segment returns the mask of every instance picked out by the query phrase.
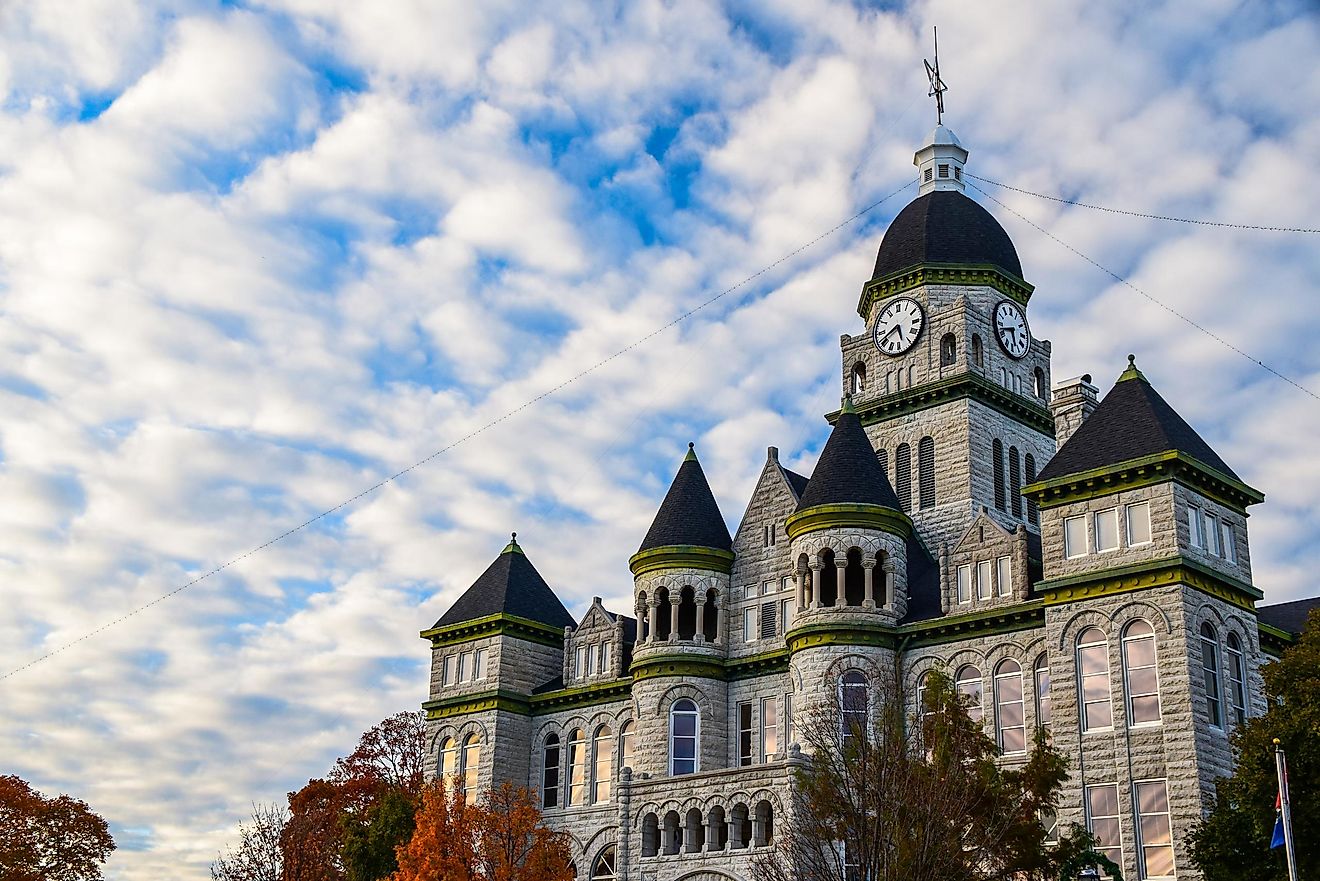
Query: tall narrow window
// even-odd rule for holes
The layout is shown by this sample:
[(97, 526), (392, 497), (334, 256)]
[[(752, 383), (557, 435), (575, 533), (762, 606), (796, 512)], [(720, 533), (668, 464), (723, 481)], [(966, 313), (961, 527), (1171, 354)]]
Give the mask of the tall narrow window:
[(859, 361), (853, 366), (851, 376), (851, 392), (855, 395), (859, 395), (865, 391), (866, 385), (866, 367), (864, 363)]
[(1010, 446), (1008, 456), (1009, 482), (1009, 493), (1013, 517), (1021, 518), (1023, 511), (1022, 507), (1020, 457), (1018, 449), (1014, 446)]
[(775, 698), (762, 698), (760, 709), (760, 753), (762, 762), (768, 761), (779, 752), (779, 734), (777, 702)]
[(594, 749), (593, 804), (608, 803), (611, 797), (611, 786), (613, 778), (614, 740), (610, 727), (603, 725), (595, 732)]
[(1142, 503), (1127, 505), (1125, 511), (1127, 542), (1129, 547), (1150, 543), (1152, 539), (1149, 508), (1149, 503)]
[(753, 741), (753, 705), (749, 702), (738, 704), (739, 736), (739, 766), (746, 766), (751, 765), (753, 761), (752, 751)]
[(598, 672), (602, 674), (607, 674), (612, 672), (610, 668), (611, 662), (611, 645), (608, 641), (600, 644), (599, 649), (598, 668)]
[(1020, 665), (1012, 660), (1001, 661), (995, 672), (994, 688), (996, 711), (996, 721), (999, 747), (1003, 753), (1020, 753), (1026, 751), (1026, 737), (1022, 675)]
[(1239, 638), (1234, 632), (1228, 632), (1226, 639), (1226, 661), (1231, 718), (1237, 727), (1246, 723), (1246, 697), (1244, 656)]
[(1158, 683), (1156, 642), (1153, 628), (1146, 620), (1138, 619), (1131, 622), (1124, 631), (1122, 644), (1129, 719), (1129, 725), (1142, 725), (1155, 724), (1161, 722), (1161, 709)]
[(1236, 563), (1236, 544), (1232, 524), (1227, 519), (1220, 522), (1221, 546), (1221, 550), (1223, 558), (1231, 563)]
[(918, 443), (918, 484), (919, 506), (922, 509), (933, 507), (936, 503), (935, 468), (935, 453), (933, 437), (925, 436)]
[(692, 700), (685, 698), (675, 702), (671, 710), (670, 731), (670, 776), (694, 773), (698, 770), (698, 750), (700, 723), (697, 705)]
[(957, 599), (959, 604), (971, 602), (971, 595), (972, 569), (971, 565), (962, 565), (957, 568)]
[(912, 506), (911, 453), (910, 445), (903, 443), (898, 446), (895, 456), (895, 487), (902, 511), (910, 511)]
[(1134, 784), (1137, 813), (1137, 829), (1142, 865), (1141, 877), (1146, 879), (1171, 878), (1175, 875), (1170, 816), (1166, 780), (1160, 780), (1138, 782)]
[(1052, 725), (1052, 713), (1051, 680), (1047, 656), (1043, 654), (1036, 659), (1034, 667), (1035, 704), (1037, 725), (1049, 731)]
[(625, 767), (634, 769), (635, 731), (635, 723), (630, 719), (621, 727), (621, 745), (620, 770)]
[(844, 738), (855, 736), (866, 736), (868, 729), (868, 699), (866, 679), (860, 670), (849, 670), (843, 674), (840, 680), (840, 699), (842, 734)]
[(1012, 593), (1012, 575), (1011, 556), (1001, 556), (996, 559), (996, 576), (997, 596), (1002, 597), (1010, 597)]
[(1212, 515), (1206, 514), (1204, 518), (1205, 522), (1205, 530), (1206, 548), (1209, 553), (1217, 556), (1221, 555), (1219, 522), (1218, 518)]
[(956, 690), (967, 708), (969, 717), (975, 722), (981, 722), (983, 717), (983, 687), (981, 671), (973, 665), (966, 665), (958, 670), (955, 681)]
[(882, 448), (875, 453), (882, 472), (884, 473), (887, 480), (889, 479), (888, 464), (888, 457), (887, 450)]
[(1105, 552), (1117, 549), (1119, 544), (1118, 508), (1112, 508), (1094, 513), (1094, 521), (1095, 543), (1097, 552)]
[(1047, 387), (1044, 372), (1040, 367), (1036, 367), (1033, 372), (1033, 389), (1034, 395), (1044, 401), (1047, 396)]
[(788, 753), (788, 748), (794, 741), (794, 735), (793, 694), (790, 692), (784, 694), (784, 722), (783, 726), (784, 730), (785, 752)]
[(586, 740), (582, 729), (574, 729), (569, 736), (568, 745), (568, 795), (566, 804), (572, 806), (584, 804), (586, 796), (587, 773), (586, 760)]
[(558, 735), (552, 733), (546, 738), (543, 755), (542, 798), (544, 808), (558, 808), (560, 762), (560, 741)]
[(977, 595), (979, 600), (989, 600), (993, 595), (994, 591), (992, 579), (992, 572), (990, 560), (977, 562), (976, 579), (977, 577)]
[(472, 677), (473, 681), (484, 680), (486, 677), (486, 649), (477, 649), (474, 654)]
[(453, 787), (456, 782), (455, 778), (458, 772), (458, 747), (456, 741), (451, 738), (447, 738), (441, 743), (440, 756), (440, 767), (441, 777), (447, 787)]
[(447, 686), (454, 684), (457, 680), (457, 655), (450, 655), (444, 657), (443, 666), (442, 684)]
[(1070, 559), (1082, 556), (1088, 552), (1086, 518), (1079, 515), (1072, 517), (1065, 518), (1063, 523), (1064, 553), (1065, 557)]
[(457, 678), (457, 682), (462, 682), (469, 681), (471, 669), (471, 664), (472, 652), (464, 652), (459, 655)]
[(957, 337), (952, 333), (947, 333), (941, 338), (940, 351), (940, 363), (942, 367), (953, 366), (957, 357)]
[[(1025, 476), (1025, 483), (1029, 485), (1035, 481), (1037, 474), (1035, 458), (1032, 453), (1027, 453), (1024, 460)], [(1038, 524), (1039, 518), (1039, 508), (1035, 501), (1027, 499), (1027, 514), (1028, 522), (1034, 525)]]
[(743, 609), (743, 626), (744, 642), (749, 643), (753, 642), (756, 638), (756, 620), (757, 610), (754, 606)]
[(1197, 548), (1203, 548), (1205, 545), (1204, 526), (1201, 509), (1196, 507), (1188, 507), (1187, 514), (1189, 529), (1189, 538), (1191, 546)]
[(1084, 731), (1105, 730), (1112, 728), (1112, 711), (1107, 640), (1102, 632), (1096, 627), (1089, 627), (1079, 635), (1077, 646), (1077, 664), (1083, 708), (1082, 719)]
[(971, 341), (971, 361), (977, 368), (984, 367), (984, 360), (982, 342), (978, 334), (973, 334)]
[(574, 672), (576, 676), (580, 678), (586, 676), (586, 651), (585, 646), (579, 646), (575, 648), (574, 661)]
[(1086, 786), (1086, 815), (1088, 831), (1096, 838), (1096, 849), (1116, 864), (1122, 866), (1122, 852), (1119, 815), (1117, 784), (1099, 784)]
[(479, 735), (471, 734), (464, 739), (462, 754), (462, 762), (463, 788), (465, 793), (475, 797), (478, 787), (478, 777), (480, 765), (480, 753), (481, 749)]
[(995, 439), (992, 444), (992, 464), (994, 491), (994, 503), (997, 510), (1007, 511), (1006, 492), (1003, 456), (1003, 444), (999, 439)]
[(1202, 625), (1201, 632), (1203, 675), (1204, 687), (1206, 695), (1207, 717), (1209, 722), (1213, 727), (1223, 729), (1223, 722), (1219, 659), (1219, 645), (1217, 635), (1211, 624), (1207, 622)]
[(596, 660), (596, 653), (594, 644), (585, 646), (585, 662), (586, 660), (585, 673), (588, 677), (595, 674), (596, 670), (595, 664)]

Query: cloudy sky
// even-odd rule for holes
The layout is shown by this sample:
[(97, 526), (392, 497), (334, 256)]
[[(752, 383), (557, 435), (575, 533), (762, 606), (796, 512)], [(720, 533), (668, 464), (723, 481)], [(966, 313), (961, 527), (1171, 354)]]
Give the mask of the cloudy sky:
[[(920, 60), (938, 23), (950, 124), (972, 152), (968, 171), (1040, 192), (1142, 211), (1262, 225), (1319, 226), (1320, 26), (1308, 1), (880, 3), (826, 2), (433, 3), (302, 0), (238, 3), (33, 0), (0, 6), (0, 668), (5, 674), (302, 522), (533, 399), (803, 245), (914, 178), (910, 155), (934, 122)], [(324, 770), (375, 720), (425, 699), (426, 644), (417, 638), (517, 531), (530, 557), (575, 613), (595, 594), (625, 610), (631, 587), (626, 564), (691, 439), (733, 528), (770, 443), (792, 467), (809, 472), (837, 400), (838, 334), (861, 330), (853, 309), (886, 223), (916, 192), (912, 188), (664, 333), (308, 529), (56, 656), (0, 680), (0, 770), (85, 799), (109, 819), (120, 848), (109, 865), (114, 879), (198, 878), (254, 800), (272, 800)], [(1255, 580), (1271, 602), (1307, 595), (1320, 562), (1320, 403), (1115, 281), (991, 202), (1015, 241), (1034, 294), (1032, 330), (1054, 343), (1056, 378), (1091, 371), (1105, 392), (1133, 351), (1147, 376), (1267, 501), (1250, 520)], [(1317, 236), (1196, 227), (1103, 214), (993, 190), (1007, 205), (1252, 356), (1320, 392)]]

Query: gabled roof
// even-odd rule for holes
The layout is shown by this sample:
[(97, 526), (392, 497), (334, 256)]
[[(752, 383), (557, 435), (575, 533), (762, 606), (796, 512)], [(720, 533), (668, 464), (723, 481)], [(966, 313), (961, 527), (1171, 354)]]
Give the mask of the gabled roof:
[(799, 499), (797, 511), (828, 504), (869, 504), (900, 511), (900, 504), (853, 407), (850, 399), (846, 399), (844, 406), (822, 451), (816, 467)]
[(732, 550), (732, 538), (690, 442), (688, 451), (639, 549), (638, 553), (660, 547), (689, 546), (711, 548), (727, 551)]
[(791, 488), (796, 496), (800, 499), (806, 488), (809, 482), (809, 478), (803, 475), (797, 473), (781, 465), (780, 467)]
[(496, 559), (441, 617), (435, 624), (435, 628), (484, 618), (498, 614), (505, 614), (561, 628), (576, 623), (558, 598), (518, 545), (515, 532), (513, 538)]
[(1129, 366), (1090, 417), (1086, 419), (1037, 476), (1038, 482), (1102, 468), (1139, 458), (1166, 452), (1180, 452), (1240, 482), (1236, 474), (1200, 436), (1154, 389), (1135, 365), (1133, 356), (1129, 356)]

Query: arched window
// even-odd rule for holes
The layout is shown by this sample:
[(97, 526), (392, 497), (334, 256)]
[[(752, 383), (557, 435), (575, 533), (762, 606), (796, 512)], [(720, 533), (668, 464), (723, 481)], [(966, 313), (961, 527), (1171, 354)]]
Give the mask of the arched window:
[(758, 802), (755, 808), (753, 827), (753, 845), (757, 847), (765, 847), (771, 845), (773, 838), (773, 809), (768, 801), (763, 800)]
[(982, 675), (979, 669), (973, 665), (965, 665), (957, 671), (955, 679), (956, 689), (967, 709), (969, 717), (975, 722), (981, 722), (983, 718), (983, 690)]
[(1010, 446), (1008, 460), (1011, 507), (1013, 516), (1020, 518), (1023, 512), (1022, 508), (1020, 459), (1018, 449), (1014, 446)]
[(569, 734), (568, 745), (568, 795), (566, 804), (570, 806), (581, 805), (585, 803), (587, 770), (586, 765), (586, 740), (582, 729), (575, 729)]
[[(1036, 463), (1033, 454), (1025, 453), (1025, 483), (1029, 485), (1035, 481), (1037, 473), (1036, 468)], [(1034, 525), (1038, 524), (1039, 516), (1039, 512), (1037, 504), (1028, 498), (1027, 503), (1027, 514), (1028, 522)]]
[(614, 742), (612, 730), (606, 725), (602, 725), (595, 732), (594, 743), (593, 804), (609, 803), (611, 795), (611, 786), (614, 773), (613, 765), (614, 755)]
[(445, 738), (442, 742), (440, 749), (440, 775), (442, 780), (447, 787), (455, 786), (458, 770), (458, 749), (456, 741), (451, 738)]
[(887, 450), (882, 448), (876, 452), (876, 457), (881, 469), (884, 473), (887, 480), (889, 479), (888, 466), (888, 459)]
[(560, 757), (560, 740), (557, 734), (552, 733), (546, 738), (543, 754), (543, 768), (542, 791), (543, 808), (557, 808), (559, 803)]
[(637, 595), (635, 611), (637, 615), (637, 632), (638, 642), (644, 642), (651, 637), (649, 615), (649, 605), (646, 591), (640, 591)]
[(994, 439), (992, 444), (994, 499), (995, 507), (1002, 511), (1007, 511), (1005, 480), (1003, 458), (1004, 453), (1002, 442), (998, 439)]
[(689, 586), (681, 588), (678, 615), (678, 639), (689, 640), (694, 637), (697, 627), (697, 608), (693, 588)]
[(925, 436), (918, 442), (918, 499), (920, 508), (924, 509), (935, 506), (935, 453), (933, 437)]
[(659, 851), (659, 819), (655, 813), (649, 813), (643, 818), (641, 835), (642, 857), (652, 857), (657, 855)]
[(680, 853), (682, 845), (682, 830), (678, 811), (671, 810), (664, 816), (663, 839), (663, 853), (669, 855)]
[(620, 773), (623, 767), (633, 768), (635, 744), (635, 723), (630, 719), (621, 727), (621, 736)]
[[(705, 603), (701, 608), (703, 618), (702, 623), (702, 633), (707, 643), (715, 643), (718, 638), (718, 592), (712, 588), (707, 591)], [(769, 528), (774, 529), (773, 525)]]
[(1246, 723), (1246, 683), (1244, 657), (1240, 641), (1237, 635), (1230, 631), (1226, 638), (1226, 653), (1229, 703), (1231, 715), (1234, 725), (1240, 726)]
[(933, 710), (928, 710), (926, 705), (927, 695), (927, 685), (929, 677), (929, 672), (921, 674), (918, 679), (916, 693), (916, 705), (918, 715), (923, 719), (929, 716), (933, 715)]
[(695, 773), (699, 765), (699, 752), (700, 720), (697, 705), (691, 699), (683, 698), (674, 702), (670, 714), (670, 776)]
[(463, 788), (466, 793), (475, 795), (478, 788), (478, 774), (480, 766), (480, 753), (481, 749), (479, 736), (475, 734), (470, 734), (464, 739), (462, 753), (462, 770)]
[(859, 361), (853, 366), (851, 374), (851, 394), (858, 395), (865, 391), (866, 385), (866, 367), (864, 363)]
[(684, 850), (688, 853), (701, 853), (705, 843), (705, 830), (701, 811), (695, 807), (686, 811), (684, 826)]
[(1140, 725), (1155, 724), (1161, 722), (1161, 709), (1158, 683), (1156, 643), (1154, 630), (1146, 620), (1138, 619), (1131, 622), (1124, 631), (1122, 645), (1129, 725)]
[(841, 605), (858, 607), (862, 606), (865, 596), (865, 576), (862, 564), (862, 554), (860, 549), (854, 547), (848, 550), (846, 557), (847, 564), (844, 572), (843, 601)]
[(1216, 728), (1222, 729), (1224, 725), (1223, 721), (1219, 658), (1219, 645), (1217, 635), (1212, 625), (1208, 621), (1202, 625), (1201, 632), (1203, 673), (1209, 723)]
[(947, 333), (941, 338), (940, 349), (940, 363), (942, 367), (954, 365), (957, 357), (957, 341), (956, 336), (952, 333)]
[(995, 671), (994, 687), (998, 744), (1003, 753), (1025, 753), (1026, 745), (1023, 686), (1020, 664), (1012, 660), (1003, 660)]
[(976, 367), (980, 368), (984, 367), (984, 361), (982, 344), (981, 339), (978, 334), (973, 334), (971, 341), (971, 356), (972, 362)]
[(1077, 645), (1077, 665), (1083, 705), (1082, 721), (1084, 731), (1112, 729), (1112, 712), (1107, 639), (1097, 627), (1089, 627), (1079, 635)]
[(671, 625), (670, 599), (668, 589), (660, 586), (656, 591), (656, 604), (657, 602), (655, 632), (652, 637), (657, 641), (663, 641), (668, 639), (670, 635)]
[(868, 690), (865, 676), (860, 670), (848, 670), (840, 677), (839, 688), (839, 702), (841, 714), (841, 736), (845, 739), (855, 735), (866, 736), (868, 728)]
[(1052, 724), (1052, 711), (1051, 680), (1047, 656), (1043, 654), (1036, 659), (1033, 670), (1034, 674), (1035, 704), (1037, 725), (1049, 731)]
[(747, 805), (739, 803), (734, 805), (731, 811), (730, 832), (730, 847), (736, 849), (747, 848), (752, 840), (752, 825), (750, 812)]
[(1033, 389), (1035, 396), (1045, 401), (1047, 397), (1047, 389), (1044, 371), (1039, 367), (1035, 367), (1033, 374)]
[(903, 443), (897, 447), (895, 458), (895, 488), (900, 504), (901, 509), (906, 512), (912, 509), (911, 450), (909, 444)]
[(593, 865), (591, 876), (592, 881), (612, 881), (616, 876), (616, 846), (612, 844), (606, 847), (597, 857)]
[(723, 851), (728, 844), (729, 831), (723, 806), (716, 805), (711, 808), (707, 817), (708, 832), (707, 837), (707, 851)]

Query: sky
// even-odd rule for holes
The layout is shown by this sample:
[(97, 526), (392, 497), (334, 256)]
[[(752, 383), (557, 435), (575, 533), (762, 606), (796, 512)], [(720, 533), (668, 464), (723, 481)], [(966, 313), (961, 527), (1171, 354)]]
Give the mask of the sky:
[[(292, 536), (46, 660), (0, 679), (0, 771), (86, 800), (108, 820), (119, 847), (106, 868), (110, 879), (200, 879), (255, 802), (272, 801), (326, 770), (375, 721), (426, 699), (427, 644), (418, 637), (505, 546), (510, 530), (575, 615), (596, 595), (621, 612), (632, 606), (627, 560), (636, 547), (691, 440), (733, 530), (771, 444), (789, 467), (809, 474), (839, 395), (838, 335), (863, 330), (854, 308), (888, 220), (916, 194), (912, 155), (935, 121), (922, 64), (938, 24), (948, 124), (971, 151), (968, 172), (1029, 190), (1127, 210), (1255, 225), (1319, 227), (1320, 18), (1308, 2), (1243, 2), (796, 2), (456, 3), (283, 0), (241, 3), (26, 0), (0, 8), (0, 675), (72, 642), (442, 449), (446, 452)], [(1253, 358), (1320, 394), (1320, 259), (1315, 236), (1167, 223), (1093, 211), (986, 187), (1008, 207), (1206, 329), (1193, 328), (974, 191), (1013, 236), (1034, 293), (1029, 313), (1034, 335), (1053, 341), (1055, 379), (1091, 372), (1105, 393), (1133, 353), (1146, 376), (1248, 483), (1267, 494), (1249, 521), (1254, 578), (1270, 603), (1310, 595), (1320, 563), (1320, 401), (1264, 371)], [(813, 240), (906, 183), (900, 195), (566, 387), (561, 384)]]

